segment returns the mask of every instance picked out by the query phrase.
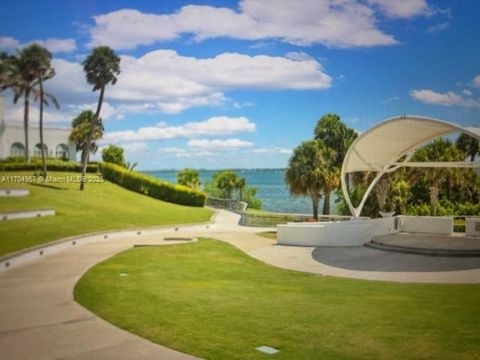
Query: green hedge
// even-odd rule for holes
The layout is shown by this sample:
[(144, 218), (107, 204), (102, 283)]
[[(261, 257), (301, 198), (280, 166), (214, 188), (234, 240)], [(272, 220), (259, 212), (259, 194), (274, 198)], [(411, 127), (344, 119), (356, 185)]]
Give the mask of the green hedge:
[(138, 172), (128, 170), (118, 165), (107, 163), (99, 163), (99, 170), (105, 179), (128, 189), (156, 198), (165, 201), (183, 205), (194, 206), (204, 206), (206, 201), (206, 194), (202, 192), (181, 185), (177, 185), (144, 175)]
[[(20, 162), (0, 162), (0, 171), (38, 171), (42, 169), (42, 163), (35, 160), (30, 163)], [(47, 170), (50, 171), (81, 172), (82, 168), (80, 163), (57, 160), (47, 160)], [(87, 166), (87, 173), (98, 173), (98, 164), (89, 163)]]

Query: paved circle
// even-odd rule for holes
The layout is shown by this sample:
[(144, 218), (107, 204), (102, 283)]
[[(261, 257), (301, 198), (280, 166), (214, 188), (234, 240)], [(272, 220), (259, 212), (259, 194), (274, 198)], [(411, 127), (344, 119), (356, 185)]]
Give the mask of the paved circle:
[(391, 252), (361, 247), (316, 247), (312, 254), (313, 259), (320, 263), (331, 266), (350, 270), (365, 271), (400, 272), (435, 272), (476, 269), (480, 269), (480, 257), (439, 257)]

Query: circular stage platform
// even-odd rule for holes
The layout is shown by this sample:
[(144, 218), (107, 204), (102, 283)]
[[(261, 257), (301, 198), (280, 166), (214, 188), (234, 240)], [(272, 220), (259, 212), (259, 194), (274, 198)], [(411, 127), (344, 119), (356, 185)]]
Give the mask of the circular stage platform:
[(452, 257), (480, 257), (480, 237), (469, 237), (462, 234), (455, 234), (450, 236), (425, 234), (400, 233), (376, 237), (369, 242), (365, 246), (379, 250), (431, 256)]
[(448, 257), (430, 256), (379, 250), (362, 246), (355, 247), (319, 247), (315, 248), (312, 254), (313, 259), (318, 262), (327, 265), (338, 268), (357, 271), (394, 272), (445, 272), (467, 270), (480, 269), (480, 257)]

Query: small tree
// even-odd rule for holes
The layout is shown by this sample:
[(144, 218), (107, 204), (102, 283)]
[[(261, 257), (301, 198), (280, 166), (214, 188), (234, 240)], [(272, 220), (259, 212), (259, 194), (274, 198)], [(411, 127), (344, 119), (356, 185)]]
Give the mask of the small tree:
[(116, 145), (112, 144), (102, 149), (102, 160), (105, 162), (112, 163), (126, 168), (126, 164), (124, 154), (124, 149)]
[(288, 168), (285, 174), (285, 180), (292, 195), (309, 196), (312, 202), (313, 216), (318, 221), (318, 214), (319, 202), (325, 188), (325, 170), (323, 168), (328, 163), (328, 159), (332, 157), (332, 150), (325, 145), (322, 141), (316, 140), (311, 140), (304, 142), (295, 149), (292, 156), (289, 160)]
[(223, 198), (229, 199), (233, 199), (233, 193), (235, 189), (238, 189), (240, 180), (238, 176), (235, 172), (231, 171), (221, 171), (223, 172), (218, 172), (213, 175), (213, 183), (216, 188), (221, 190), (223, 194)]
[(189, 168), (182, 170), (177, 173), (177, 183), (194, 189), (198, 189), (201, 186), (200, 177), (198, 170), (192, 169), (187, 169)]
[(92, 138), (91, 140), (89, 149), (87, 151), (87, 138), (89, 133), (90, 133), (93, 122), (93, 118), (94, 114), (91, 110), (85, 110), (80, 113), (72, 122), (72, 129), (69, 137), (70, 141), (75, 142), (77, 151), (81, 151), (81, 160), (82, 164), (88, 161), (90, 153), (94, 153), (97, 151), (98, 147), (95, 140), (102, 139), (104, 130), (102, 119), (99, 119), (92, 134)]

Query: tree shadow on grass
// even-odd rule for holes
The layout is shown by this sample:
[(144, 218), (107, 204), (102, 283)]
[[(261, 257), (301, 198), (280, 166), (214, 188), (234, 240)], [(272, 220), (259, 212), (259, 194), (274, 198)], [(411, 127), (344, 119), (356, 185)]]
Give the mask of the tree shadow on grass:
[(50, 189), (57, 190), (69, 190), (66, 188), (53, 185), (43, 184), (42, 184), (33, 183), (29, 185)]

